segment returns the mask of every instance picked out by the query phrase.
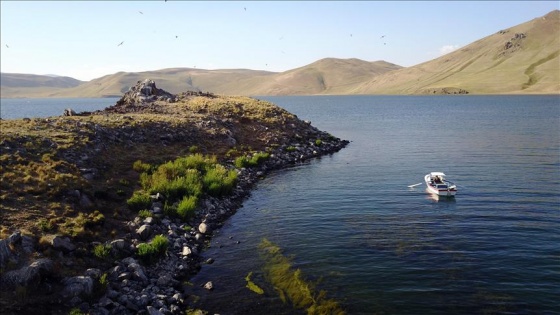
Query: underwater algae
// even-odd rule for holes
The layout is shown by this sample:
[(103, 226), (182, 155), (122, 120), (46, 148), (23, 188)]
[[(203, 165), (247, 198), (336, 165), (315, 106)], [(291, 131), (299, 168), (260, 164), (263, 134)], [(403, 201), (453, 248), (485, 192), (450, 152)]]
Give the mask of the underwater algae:
[(327, 298), (327, 292), (323, 290), (316, 292), (316, 284), (306, 281), (303, 277), (300, 269), (294, 269), (291, 259), (283, 255), (280, 247), (265, 238), (260, 243), (259, 248), (262, 256), (265, 262), (263, 267), (265, 277), (279, 295), (283, 302), (286, 303), (288, 299), (296, 309), (305, 309), (308, 315), (331, 314), (341, 315), (345, 313), (337, 301)]

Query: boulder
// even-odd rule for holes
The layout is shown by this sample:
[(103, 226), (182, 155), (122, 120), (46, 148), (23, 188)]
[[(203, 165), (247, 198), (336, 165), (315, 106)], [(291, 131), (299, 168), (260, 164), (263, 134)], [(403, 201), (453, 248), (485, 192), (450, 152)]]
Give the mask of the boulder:
[(71, 241), (68, 237), (63, 237), (58, 235), (53, 237), (50, 241), (50, 243), (54, 249), (67, 253), (74, 251), (76, 247)]
[(88, 276), (74, 276), (76, 277), (67, 278), (61, 282), (65, 286), (61, 293), (64, 298), (70, 298), (83, 296), (86, 297), (91, 295), (93, 291), (94, 282), (92, 278)]
[(76, 112), (70, 108), (68, 108), (63, 111), (63, 116), (75, 116), (76, 114)]
[(150, 225), (145, 224), (139, 227), (136, 231), (137, 234), (141, 240), (146, 240), (150, 237), (151, 233), (151, 229)]
[(46, 258), (42, 258), (32, 262), (29, 266), (25, 266), (19, 269), (10, 271), (4, 273), (0, 279), (0, 283), (1, 283), (3, 287), (12, 287), (16, 285), (27, 287), (32, 285), (36, 285), (40, 283), (44, 277), (50, 275), (53, 269), (54, 265), (51, 260)]

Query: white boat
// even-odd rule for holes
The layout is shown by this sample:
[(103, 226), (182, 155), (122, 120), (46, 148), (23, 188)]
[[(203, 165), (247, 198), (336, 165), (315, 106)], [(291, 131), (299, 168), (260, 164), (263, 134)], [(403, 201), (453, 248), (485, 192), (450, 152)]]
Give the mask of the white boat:
[(457, 188), (455, 184), (445, 179), (445, 174), (441, 172), (432, 172), (424, 176), (428, 191), (439, 196), (444, 196), (453, 197), (457, 192)]

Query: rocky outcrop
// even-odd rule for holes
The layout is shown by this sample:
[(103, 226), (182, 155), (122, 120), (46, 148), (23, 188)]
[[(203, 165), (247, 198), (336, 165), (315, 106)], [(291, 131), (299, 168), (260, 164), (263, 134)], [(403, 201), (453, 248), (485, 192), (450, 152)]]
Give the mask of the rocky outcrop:
[(176, 96), (162, 89), (157, 88), (155, 82), (149, 79), (145, 79), (144, 81), (138, 81), (137, 84), (130, 88), (116, 104), (117, 107), (126, 106), (139, 106), (143, 105), (157, 101), (174, 102), (176, 101)]

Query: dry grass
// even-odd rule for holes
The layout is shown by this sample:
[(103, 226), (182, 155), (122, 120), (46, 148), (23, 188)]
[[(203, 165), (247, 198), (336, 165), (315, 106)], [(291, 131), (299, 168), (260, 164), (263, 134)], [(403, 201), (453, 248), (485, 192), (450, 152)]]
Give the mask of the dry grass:
[[(35, 119), (0, 120), (0, 171), (2, 175), (0, 182), (0, 229), (5, 230), (21, 229), (31, 234), (56, 233), (88, 237), (98, 234), (108, 236), (112, 230), (119, 231), (123, 221), (134, 215), (126, 205), (126, 201), (138, 187), (138, 173), (132, 169), (135, 161), (140, 160), (155, 166), (190, 154), (194, 147), (203, 154), (217, 156), (220, 162), (257, 150), (262, 151), (277, 144), (278, 139), (290, 138), (294, 130), (283, 126), (300, 123), (295, 116), (268, 102), (245, 97), (196, 97), (172, 104), (157, 104), (144, 111), (120, 114), (100, 112), (85, 116), (39, 118)], [(80, 201), (67, 193), (76, 189), (95, 203), (88, 207), (80, 205)], [(81, 170), (86, 168), (97, 169), (97, 176), (92, 180), (85, 180)], [(96, 210), (105, 217), (104, 225), (88, 223)], [(179, 140), (161, 140), (161, 135), (182, 136)], [(223, 141), (228, 137), (236, 137), (236, 146)], [(237, 152), (232, 158), (231, 152)]]

